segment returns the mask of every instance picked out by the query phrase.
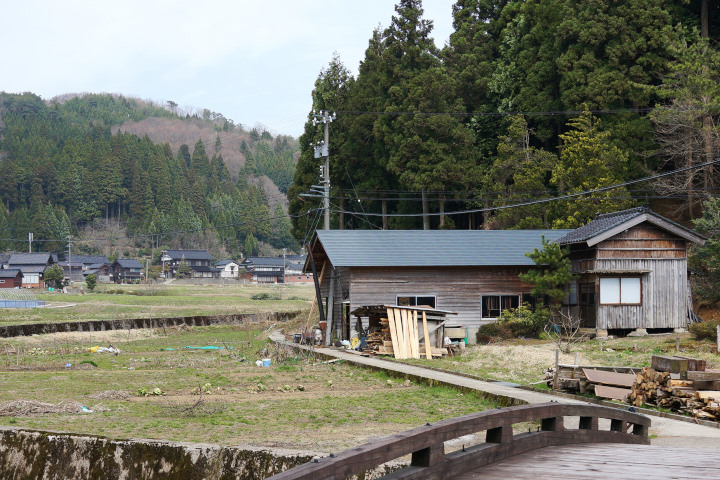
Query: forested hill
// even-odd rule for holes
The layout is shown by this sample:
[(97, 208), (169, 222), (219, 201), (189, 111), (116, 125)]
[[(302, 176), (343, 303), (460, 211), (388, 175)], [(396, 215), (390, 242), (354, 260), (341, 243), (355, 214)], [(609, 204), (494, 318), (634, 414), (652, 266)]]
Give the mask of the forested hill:
[[(368, 36), (368, 45), (356, 76), (336, 57), (320, 72), (313, 93), (313, 110), (337, 112), (331, 125), (330, 146), (333, 228), (493, 228), (575, 228), (597, 214), (650, 202), (656, 211), (689, 225), (703, 213), (702, 201), (717, 194), (720, 166), (696, 167), (720, 157), (720, 3), (707, 0), (457, 0), (452, 9), (454, 30), (441, 50), (432, 39), (432, 19), (425, 18), (421, 0), (398, 0), (395, 15)], [(299, 215), (317, 207), (318, 202), (298, 196), (319, 181), (311, 144), (323, 139), (323, 125), (314, 125), (309, 118), (300, 141), (302, 152), (289, 196), (297, 234), (301, 237), (312, 217)], [(620, 184), (624, 187), (600, 191), (575, 199), (536, 204), (529, 203)], [(625, 182), (689, 166), (683, 173), (635, 184)], [(476, 213), (439, 214), (470, 210)]]
[(92, 250), (91, 242), (83, 243), (83, 236), (111, 224), (120, 228), (123, 247), (164, 246), (192, 248), (209, 248), (219, 255), (257, 252), (263, 244), (273, 248), (294, 247), (289, 221), (284, 210), (286, 191), (293, 177), (298, 147), (297, 140), (287, 136), (273, 137), (269, 132), (245, 129), (213, 111), (181, 112), (173, 102), (163, 105), (118, 95), (98, 94), (68, 95), (45, 101), (33, 93), (13, 94), (1, 92), (0, 97), (0, 199), (4, 206), (0, 211), (0, 250), (25, 248), (28, 231), (32, 233), (41, 250), (63, 251), (66, 237), (72, 234), (81, 250)]

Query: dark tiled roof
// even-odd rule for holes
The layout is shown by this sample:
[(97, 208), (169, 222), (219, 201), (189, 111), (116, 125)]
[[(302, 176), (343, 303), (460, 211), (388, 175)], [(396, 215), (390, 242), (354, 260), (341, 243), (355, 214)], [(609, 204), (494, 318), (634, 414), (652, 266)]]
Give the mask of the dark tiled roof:
[(85, 265), (102, 264), (106, 264), (110, 265), (111, 263), (107, 257), (103, 255), (72, 255), (72, 259), (73, 263), (77, 262), (81, 263)]
[(283, 257), (246, 257), (241, 264), (244, 266), (278, 266), (282, 267), (284, 263)]
[(125, 268), (141, 268), (144, 266), (136, 259), (118, 259), (114, 262), (117, 263), (120, 267)]
[(594, 220), (589, 223), (574, 230), (556, 241), (561, 244), (568, 244), (585, 242), (627, 222), (643, 215), (651, 215), (660, 220), (668, 223), (675, 227), (685, 231), (694, 236), (699, 236), (697, 233), (652, 211), (649, 207), (643, 206), (605, 214), (598, 214)]
[(189, 266), (190, 269), (196, 272), (211, 272), (215, 273), (220, 271), (221, 270), (213, 267), (203, 266)]
[(0, 253), (0, 266), (7, 263), (11, 256), (11, 254), (7, 253), (9, 254)]
[(185, 260), (214, 260), (214, 257), (205, 250), (167, 250), (167, 254), (174, 260), (180, 260), (184, 257)]
[(317, 232), (317, 238), (322, 244), (333, 266), (472, 266), (530, 266), (536, 264), (525, 254), (532, 252), (534, 248), (542, 248), (542, 236), (553, 242), (570, 232), (569, 230), (371, 230), (322, 230)]
[(14, 278), (19, 274), (17, 273), (22, 273), (20, 270), (16, 269), (0, 269), (0, 278)]
[(10, 258), (8, 262), (9, 265), (45, 265), (51, 262), (52, 255), (49, 253), (43, 253), (40, 252), (36, 253), (13, 253)]

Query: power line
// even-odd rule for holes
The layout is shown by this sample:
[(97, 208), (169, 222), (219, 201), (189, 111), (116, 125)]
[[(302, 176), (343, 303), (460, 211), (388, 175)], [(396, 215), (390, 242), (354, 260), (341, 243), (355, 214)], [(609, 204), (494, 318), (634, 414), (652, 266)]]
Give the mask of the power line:
[[(372, 213), (365, 213), (362, 215), (381, 217), (412, 217), (431, 216), (452, 215), (476, 213), (486, 212), (534, 205), (575, 198), (582, 196), (611, 190), (625, 186), (656, 179), (690, 170), (715, 164), (720, 162), (720, 158), (712, 161), (681, 168), (668, 172), (625, 182), (609, 186), (561, 196), (530, 201), (508, 205), (465, 210), (440, 213), (441, 212), (392, 214)], [(342, 210), (336, 210), (335, 213), (358, 213)]]
[[(340, 114), (351, 115), (361, 115), (365, 114), (383, 116), (381, 115), (396, 116), (433, 116), (446, 115), (456, 117), (504, 117), (521, 115), (526, 116), (564, 116), (581, 115), (588, 112), (594, 115), (611, 115), (633, 113), (648, 113), (657, 110), (670, 110), (670, 108), (662, 107), (646, 107), (614, 109), (572, 110), (532, 111), (484, 112), (480, 111), (470, 112), (424, 112), (402, 111), (374, 111), (352, 110), (337, 110), (336, 112)], [(691, 107), (690, 110), (715, 112), (720, 111), (720, 105), (706, 105), (702, 106)]]

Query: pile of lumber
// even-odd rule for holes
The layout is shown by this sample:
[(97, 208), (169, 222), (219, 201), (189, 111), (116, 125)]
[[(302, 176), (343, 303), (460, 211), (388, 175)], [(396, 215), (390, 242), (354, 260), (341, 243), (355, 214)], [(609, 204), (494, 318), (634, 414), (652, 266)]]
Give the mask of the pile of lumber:
[(627, 367), (599, 366), (573, 365), (571, 364), (558, 364), (557, 369), (548, 369), (545, 373), (545, 377), (548, 381), (548, 386), (552, 388), (555, 383), (555, 389), (576, 393), (593, 392), (595, 384), (601, 384), (619, 386), (632, 385), (632, 380), (628, 384), (627, 379), (618, 385), (617, 382), (607, 384), (597, 381), (588, 380), (585, 370), (606, 372), (620, 374), (629, 374), (631, 379), (634, 379), (634, 376), (641, 368)]
[(705, 371), (705, 361), (680, 357), (671, 357), (653, 356), (652, 367), (645, 367), (637, 374), (629, 395), (628, 402), (636, 406), (649, 405), (668, 409), (674, 412), (690, 414), (697, 418), (720, 421), (720, 371)]
[[(426, 348), (426, 340), (429, 336), (425, 311), (421, 312), (421, 326), (418, 322), (418, 311), (411, 308), (395, 308), (387, 307), (387, 318), (382, 318), (380, 323), (382, 328), (380, 332), (374, 332), (368, 336), (366, 345), (368, 349), (377, 354), (392, 355), (398, 359), (439, 357), (447, 354), (447, 349), (431, 347), (429, 352)], [(421, 327), (423, 333), (421, 344), (420, 333)]]

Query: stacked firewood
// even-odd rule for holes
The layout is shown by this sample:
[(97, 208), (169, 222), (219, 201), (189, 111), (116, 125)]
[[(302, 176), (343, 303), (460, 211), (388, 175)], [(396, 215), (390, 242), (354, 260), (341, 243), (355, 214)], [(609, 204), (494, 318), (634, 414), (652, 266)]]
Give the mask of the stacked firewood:
[(697, 418), (720, 421), (720, 391), (705, 391), (696, 389), (705, 382), (691, 379), (671, 378), (675, 376), (668, 372), (659, 371), (645, 366), (637, 375), (629, 397), (628, 402), (636, 406), (649, 405), (668, 409), (674, 412), (692, 415)]

